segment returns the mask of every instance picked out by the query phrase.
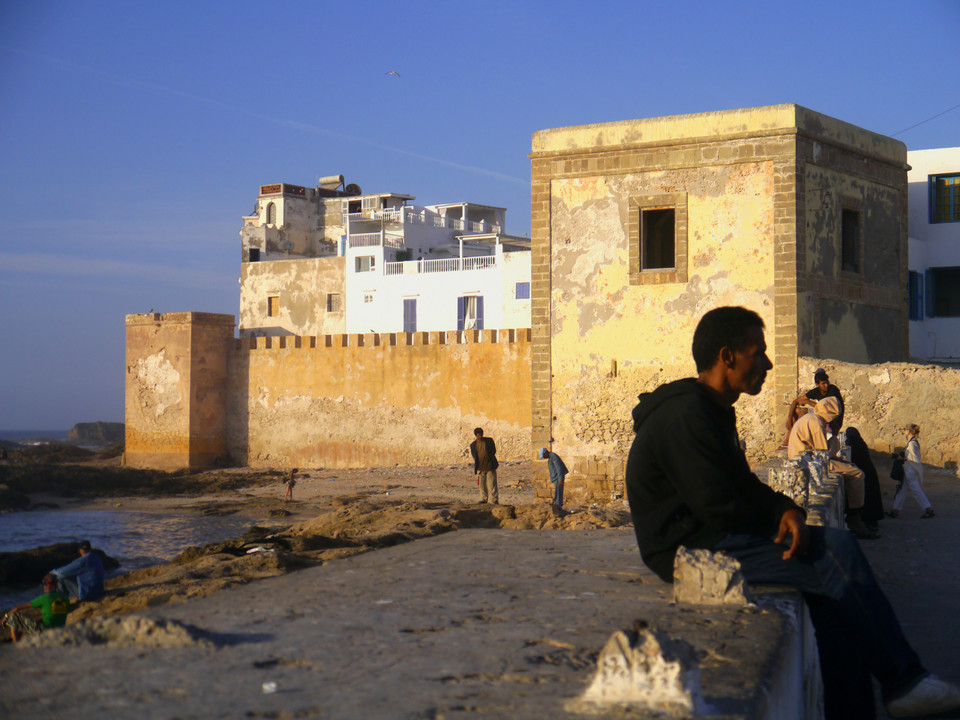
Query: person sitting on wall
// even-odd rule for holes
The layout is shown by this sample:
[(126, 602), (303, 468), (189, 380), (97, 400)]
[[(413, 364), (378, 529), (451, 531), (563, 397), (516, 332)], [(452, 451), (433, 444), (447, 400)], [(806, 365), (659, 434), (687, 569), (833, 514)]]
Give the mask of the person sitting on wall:
[(633, 524), (642, 559), (663, 581), (672, 582), (675, 555), (680, 546), (724, 552), (739, 561), (744, 578), (751, 584), (791, 586), (802, 592), (816, 632), (824, 689), (826, 720), (852, 720), (875, 717), (871, 674), (879, 680), (887, 710), (894, 718), (926, 716), (960, 710), (960, 688), (930, 675), (904, 637), (899, 621), (877, 582), (855, 536), (845, 529), (806, 526), (804, 513), (790, 498), (762, 483), (751, 470), (739, 442), (734, 404), (742, 394), (758, 396), (772, 364), (767, 356), (761, 316), (742, 307), (720, 307), (705, 314), (695, 330), (692, 347), (698, 377), (674, 381), (642, 396), (633, 413), (635, 435), (626, 467), (626, 485)]
[(791, 404), (786, 422), (787, 433), (780, 449), (786, 449), (788, 445), (790, 432), (795, 422), (801, 417), (811, 411), (818, 401), (826, 397), (836, 397), (839, 403), (839, 414), (831, 424), (833, 434), (837, 435), (842, 427), (845, 409), (843, 398), (839, 388), (829, 382), (829, 377), (824, 369), (818, 368), (814, 375), (815, 387), (795, 399)]
[(102, 561), (98, 553), (93, 552), (89, 541), (85, 540), (80, 543), (78, 551), (80, 556), (69, 564), (60, 568), (52, 570), (50, 574), (56, 577), (58, 591), (82, 601), (100, 598), (104, 592), (104, 571)]
[(474, 462), (474, 472), (477, 476), (477, 480), (481, 495), (480, 503), (487, 503), (498, 504), (498, 494), (497, 471), (499, 465), (496, 455), (496, 445), (492, 438), (484, 437), (482, 428), (478, 427), (474, 429), (475, 441), (470, 444), (470, 449)]
[(569, 472), (559, 455), (550, 451), (546, 448), (541, 448), (539, 452), (539, 456), (541, 460), (546, 459), (548, 462), (548, 468), (550, 481), (554, 484), (554, 498), (552, 504), (559, 508), (563, 505), (564, 478)]
[[(56, 589), (57, 583), (56, 577), (47, 573), (42, 582), (44, 593), (29, 602), (12, 608), (0, 621), (0, 627), (10, 628), (12, 642), (17, 643), (24, 634), (34, 635), (53, 627), (59, 627), (64, 625), (70, 608), (68, 597)], [(31, 608), (40, 609), (42, 616), (42, 620), (38, 621), (24, 612)]]
[(859, 539), (877, 539), (879, 534), (868, 529), (862, 520), (862, 512), (865, 499), (865, 474), (860, 468), (839, 458), (840, 445), (835, 435), (831, 434), (828, 440), (827, 433), (839, 412), (838, 402), (835, 397), (830, 396), (818, 401), (814, 407), (814, 412), (806, 414), (797, 421), (791, 430), (788, 445), (788, 457), (792, 460), (797, 460), (804, 451), (820, 450), (827, 451), (829, 455), (829, 471), (843, 475), (846, 501), (846, 524)]

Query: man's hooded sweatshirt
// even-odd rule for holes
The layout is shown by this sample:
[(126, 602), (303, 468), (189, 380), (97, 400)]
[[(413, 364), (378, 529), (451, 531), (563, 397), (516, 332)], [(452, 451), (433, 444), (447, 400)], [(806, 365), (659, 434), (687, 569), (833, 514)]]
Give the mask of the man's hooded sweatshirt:
[(737, 435), (735, 410), (716, 403), (706, 387), (692, 378), (661, 385), (654, 393), (640, 395), (640, 402), (633, 411), (635, 436), (626, 467), (626, 486), (635, 532), (643, 560), (663, 580), (672, 582), (674, 558), (678, 545), (691, 549), (710, 549), (728, 534), (745, 533), (774, 538), (784, 512), (798, 507), (790, 499), (766, 486), (751, 472)]

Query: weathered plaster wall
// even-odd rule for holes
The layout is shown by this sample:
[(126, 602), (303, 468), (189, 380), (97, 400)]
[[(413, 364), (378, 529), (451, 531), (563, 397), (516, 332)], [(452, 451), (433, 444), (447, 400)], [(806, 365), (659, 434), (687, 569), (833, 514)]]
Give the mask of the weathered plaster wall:
[[(838, 149), (824, 149), (820, 143), (805, 140), (801, 149), (811, 146), (810, 154), (822, 162), (832, 162), (842, 169), (838, 170), (807, 162), (803, 164), (804, 220), (802, 263), (799, 268), (801, 304), (808, 316), (802, 326), (799, 348), (801, 353), (840, 358), (853, 362), (880, 362), (906, 359), (906, 340), (905, 293), (902, 288), (902, 273), (906, 260), (906, 238), (904, 216), (906, 193), (905, 172), (893, 173), (890, 165), (863, 158), (852, 168), (847, 168)], [(844, 271), (841, 267), (841, 217), (844, 207), (860, 213), (860, 235), (859, 272)]]
[[(602, 497), (622, 493), (623, 465), (635, 395), (668, 380), (694, 374), (689, 349), (695, 325), (704, 312), (720, 304), (742, 304), (759, 312), (767, 324), (767, 341), (774, 368), (762, 395), (738, 403), (741, 432), (750, 452), (769, 452), (779, 444), (779, 417), (797, 392), (797, 349), (830, 347), (846, 360), (883, 353), (883, 338), (892, 346), (882, 358), (897, 357), (906, 335), (905, 305), (895, 286), (905, 259), (905, 147), (902, 143), (794, 105), (775, 106), (545, 130), (534, 134), (532, 146), (532, 338), (533, 444), (549, 446), (572, 461), (568, 492)], [(637, 207), (676, 206), (677, 210), (677, 268), (668, 271), (630, 274), (630, 252), (638, 256)], [(837, 263), (840, 215), (815, 206), (825, 188), (858, 205), (866, 215), (861, 236), (866, 252), (858, 278), (823, 274)]]
[[(594, 462), (622, 464), (633, 438), (631, 414), (638, 393), (650, 391), (662, 382), (696, 374), (689, 348), (696, 323), (705, 311), (722, 304), (739, 304), (755, 309), (773, 327), (774, 245), (772, 199), (774, 185), (772, 162), (553, 180), (552, 187), (552, 249), (551, 338), (553, 386), (553, 450), (585, 467), (570, 467), (574, 473), (595, 474)], [(627, 224), (631, 197), (674, 192), (678, 186), (687, 189), (688, 282), (631, 286)], [(744, 417), (769, 415), (774, 403), (772, 390), (745, 404)], [(745, 422), (746, 441), (761, 442), (749, 429), (757, 424)], [(748, 247), (736, 240), (750, 238)], [(575, 476), (568, 487), (576, 491)], [(770, 335), (771, 355), (775, 338)]]
[(485, 331), (478, 333), (425, 333), (386, 335), (373, 334), (311, 338), (261, 338), (240, 340), (231, 365), (230, 450), (234, 462), (255, 466), (359, 467), (392, 464), (466, 463), (473, 428), (479, 425), (496, 441), (501, 461), (530, 457), (530, 347), (528, 331)]
[[(960, 428), (956, 421), (957, 409), (960, 405), (960, 367), (907, 363), (860, 364), (806, 357), (800, 357), (801, 377), (811, 378), (818, 367), (826, 368), (831, 380), (843, 392), (845, 403), (845, 425), (858, 428), (868, 446), (884, 453), (906, 445), (901, 429), (909, 423), (917, 423), (921, 428), (920, 438), (923, 462), (935, 465), (956, 467), (960, 460)], [(803, 392), (810, 387), (811, 383), (800, 388)]]
[[(315, 335), (342, 333), (345, 329), (345, 257), (325, 257), (285, 261), (249, 262), (241, 264), (240, 291), (240, 336), (249, 336), (261, 331), (276, 335), (279, 331), (291, 334), (297, 332)], [(326, 293), (339, 293), (341, 302), (340, 311), (327, 313)], [(278, 297), (278, 314), (272, 317), (268, 316), (268, 299), (271, 295)]]
[(125, 461), (128, 465), (166, 469), (208, 465), (216, 458), (226, 456), (226, 380), (228, 355), (231, 349), (233, 333), (233, 316), (202, 313), (143, 314), (126, 317), (126, 381), (125, 409), (126, 435)]

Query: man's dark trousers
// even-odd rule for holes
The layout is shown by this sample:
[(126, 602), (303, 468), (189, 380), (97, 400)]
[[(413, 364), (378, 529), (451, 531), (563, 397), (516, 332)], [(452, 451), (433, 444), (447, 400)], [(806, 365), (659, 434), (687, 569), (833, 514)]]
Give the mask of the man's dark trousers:
[(870, 674), (880, 681), (884, 702), (894, 699), (910, 690), (926, 673), (918, 657), (906, 640), (892, 607), (877, 583), (857, 540), (851, 532), (833, 528), (809, 527), (810, 545), (802, 559), (782, 560), (782, 554), (789, 545), (778, 545), (763, 537), (746, 534), (730, 534), (713, 547), (739, 560), (744, 577), (752, 584), (793, 586), (802, 592), (809, 608), (816, 634), (825, 690), (826, 718), (872, 719), (876, 717)]

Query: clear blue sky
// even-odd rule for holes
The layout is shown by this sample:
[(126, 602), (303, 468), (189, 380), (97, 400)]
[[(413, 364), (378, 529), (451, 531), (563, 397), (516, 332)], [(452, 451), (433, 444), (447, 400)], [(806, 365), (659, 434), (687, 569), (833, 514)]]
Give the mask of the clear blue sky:
[[(508, 207), (507, 231), (529, 233), (529, 151), (532, 132), (551, 127), (793, 102), (881, 133), (894, 134), (960, 103), (960, 1), (796, 2), (464, 2), (109, 2), (9, 0), (0, 4), (0, 191), (4, 206), (0, 239), (0, 429), (64, 429), (82, 421), (123, 421), (124, 317), (127, 313), (190, 311), (237, 313), (241, 217), (252, 210), (260, 184), (282, 181), (311, 186), (319, 175), (342, 173), (365, 190), (410, 193), (421, 203), (470, 201)], [(960, 145), (960, 109), (898, 135), (911, 149)]]

